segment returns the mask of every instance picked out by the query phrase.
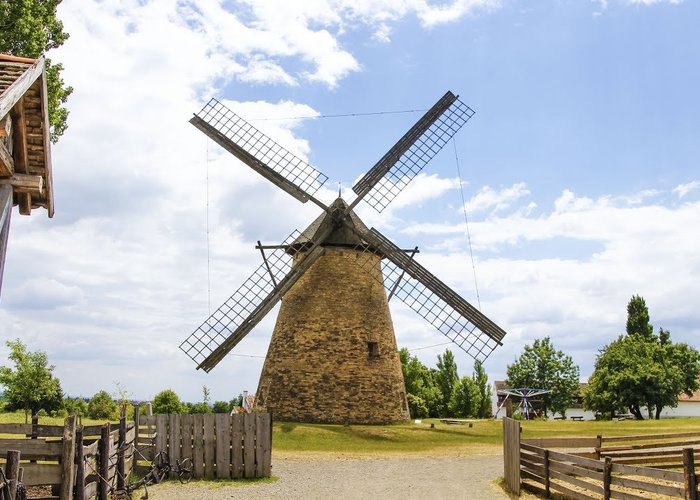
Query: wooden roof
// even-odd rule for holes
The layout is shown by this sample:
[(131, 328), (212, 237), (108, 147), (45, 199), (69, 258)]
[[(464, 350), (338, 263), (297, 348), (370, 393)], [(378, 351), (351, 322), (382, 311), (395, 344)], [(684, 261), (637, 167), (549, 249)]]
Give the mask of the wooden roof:
[(54, 213), (47, 100), (45, 64), (43, 56), (36, 60), (0, 54), (0, 185), (9, 184), (13, 185), (13, 205), (19, 205), (20, 214), (29, 215), (34, 208), (45, 207), (50, 218)]

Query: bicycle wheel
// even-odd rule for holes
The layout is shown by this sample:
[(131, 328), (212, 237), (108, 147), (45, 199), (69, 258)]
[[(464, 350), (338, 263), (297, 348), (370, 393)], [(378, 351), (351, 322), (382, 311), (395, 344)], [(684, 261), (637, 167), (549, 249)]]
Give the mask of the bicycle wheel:
[(192, 477), (193, 469), (193, 464), (191, 458), (186, 458), (176, 464), (176, 469), (178, 476), (179, 481), (184, 484), (189, 482)]
[(161, 450), (156, 456), (153, 461), (151, 468), (151, 472), (156, 485), (166, 478), (170, 469), (169, 458), (167, 452)]

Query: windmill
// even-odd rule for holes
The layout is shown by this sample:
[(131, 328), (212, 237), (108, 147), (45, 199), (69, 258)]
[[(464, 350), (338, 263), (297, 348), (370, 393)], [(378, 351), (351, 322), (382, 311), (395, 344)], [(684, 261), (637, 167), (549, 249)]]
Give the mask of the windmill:
[(281, 245), (256, 245), (264, 260), (238, 290), (179, 346), (198, 366), (208, 373), (249, 333), (278, 302), (282, 303), (260, 378), (255, 401), (274, 410), (276, 419), (336, 423), (385, 423), (409, 419), (403, 377), (387, 300), (397, 297), (473, 358), (483, 361), (501, 342), (506, 333), (498, 326), (413, 259), (418, 249), (401, 250), (375, 228), (368, 229), (353, 210), (362, 201), (381, 212), (475, 113), (448, 90), (352, 188), (357, 197), (349, 204), (340, 197), (328, 206), (314, 196), (328, 177), (272, 140), (213, 98), (189, 121), (231, 154), (302, 203), (310, 201), (320, 207), (323, 213), (302, 232), (293, 232)]

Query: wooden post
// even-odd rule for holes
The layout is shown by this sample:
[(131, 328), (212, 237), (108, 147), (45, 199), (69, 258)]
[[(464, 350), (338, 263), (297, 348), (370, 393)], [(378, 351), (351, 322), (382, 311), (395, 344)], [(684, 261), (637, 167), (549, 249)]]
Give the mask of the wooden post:
[(694, 459), (694, 452), (693, 448), (683, 448), (683, 459), (685, 491), (685, 500), (698, 500), (697, 487)]
[(5, 469), (5, 474), (9, 487), (9, 500), (15, 500), (17, 495), (18, 480), (20, 459), (20, 451), (16, 450), (8, 450)]
[(126, 434), (127, 430), (126, 421), (126, 407), (122, 406), (121, 416), (119, 424), (119, 429), (117, 449), (117, 488), (120, 489), (124, 488), (125, 484), (125, 462)]
[(98, 464), (99, 480), (99, 486), (98, 491), (100, 500), (109, 500), (109, 485), (108, 481), (109, 477), (109, 466), (110, 444), (110, 434), (111, 430), (109, 422), (102, 427), (99, 445), (99, 460)]
[(79, 425), (76, 430), (76, 483), (75, 500), (85, 500), (85, 465), (84, 460), (83, 437), (83, 426)]
[(520, 437), (521, 427), (519, 422), (513, 419), (507, 417), (503, 419), (503, 437), (504, 475), (507, 486), (514, 494), (519, 496), (521, 483), (520, 469)]
[(602, 436), (600, 435), (596, 435), (597, 440), (597, 444), (595, 449), (596, 453), (596, 459), (599, 460), (601, 459), (602, 438)]
[(604, 470), (603, 484), (604, 492), (604, 500), (609, 500), (611, 497), (611, 487), (612, 465), (612, 459), (609, 457), (605, 457)]
[(545, 497), (549, 499), (551, 495), (550, 488), (550, 474), (549, 467), (550, 469), (549, 450), (545, 448), (544, 453), (544, 475)]
[(76, 414), (68, 416), (65, 420), (64, 425), (61, 467), (61, 485), (59, 491), (59, 496), (60, 500), (71, 500), (73, 495), (73, 489), (75, 477), (75, 443), (76, 421)]
[(147, 402), (146, 405), (146, 414), (147, 416), (151, 416), (153, 415), (152, 410), (152, 404), (151, 402)]
[(138, 446), (139, 442), (140, 430), (139, 431), (140, 423), (140, 405), (138, 402), (134, 407), (134, 426), (135, 430), (134, 439), (135, 446)]

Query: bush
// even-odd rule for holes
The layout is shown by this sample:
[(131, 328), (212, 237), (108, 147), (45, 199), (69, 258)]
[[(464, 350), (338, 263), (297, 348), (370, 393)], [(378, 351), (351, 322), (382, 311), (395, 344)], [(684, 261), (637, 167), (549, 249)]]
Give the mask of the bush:
[(172, 389), (166, 389), (157, 394), (153, 399), (152, 408), (154, 414), (171, 414), (182, 413), (183, 409), (183, 405), (178, 395)]
[(410, 393), (406, 395), (409, 408), (409, 411), (411, 418), (424, 418), (428, 417), (429, 413), (428, 407), (423, 399)]
[(93, 396), (88, 404), (88, 414), (91, 419), (113, 419), (118, 417), (118, 408), (116, 403), (106, 391), (100, 391)]
[(207, 403), (203, 402), (199, 402), (189, 405), (188, 406), (188, 413), (193, 414), (205, 414), (212, 413), (212, 409)]
[(233, 409), (232, 408), (228, 402), (224, 401), (215, 401), (212, 407), (212, 408), (213, 413), (229, 413)]
[(76, 414), (82, 416), (88, 416), (88, 403), (82, 398), (72, 398), (68, 397), (63, 400), (62, 405), (62, 409), (65, 411), (66, 415), (72, 414)]

